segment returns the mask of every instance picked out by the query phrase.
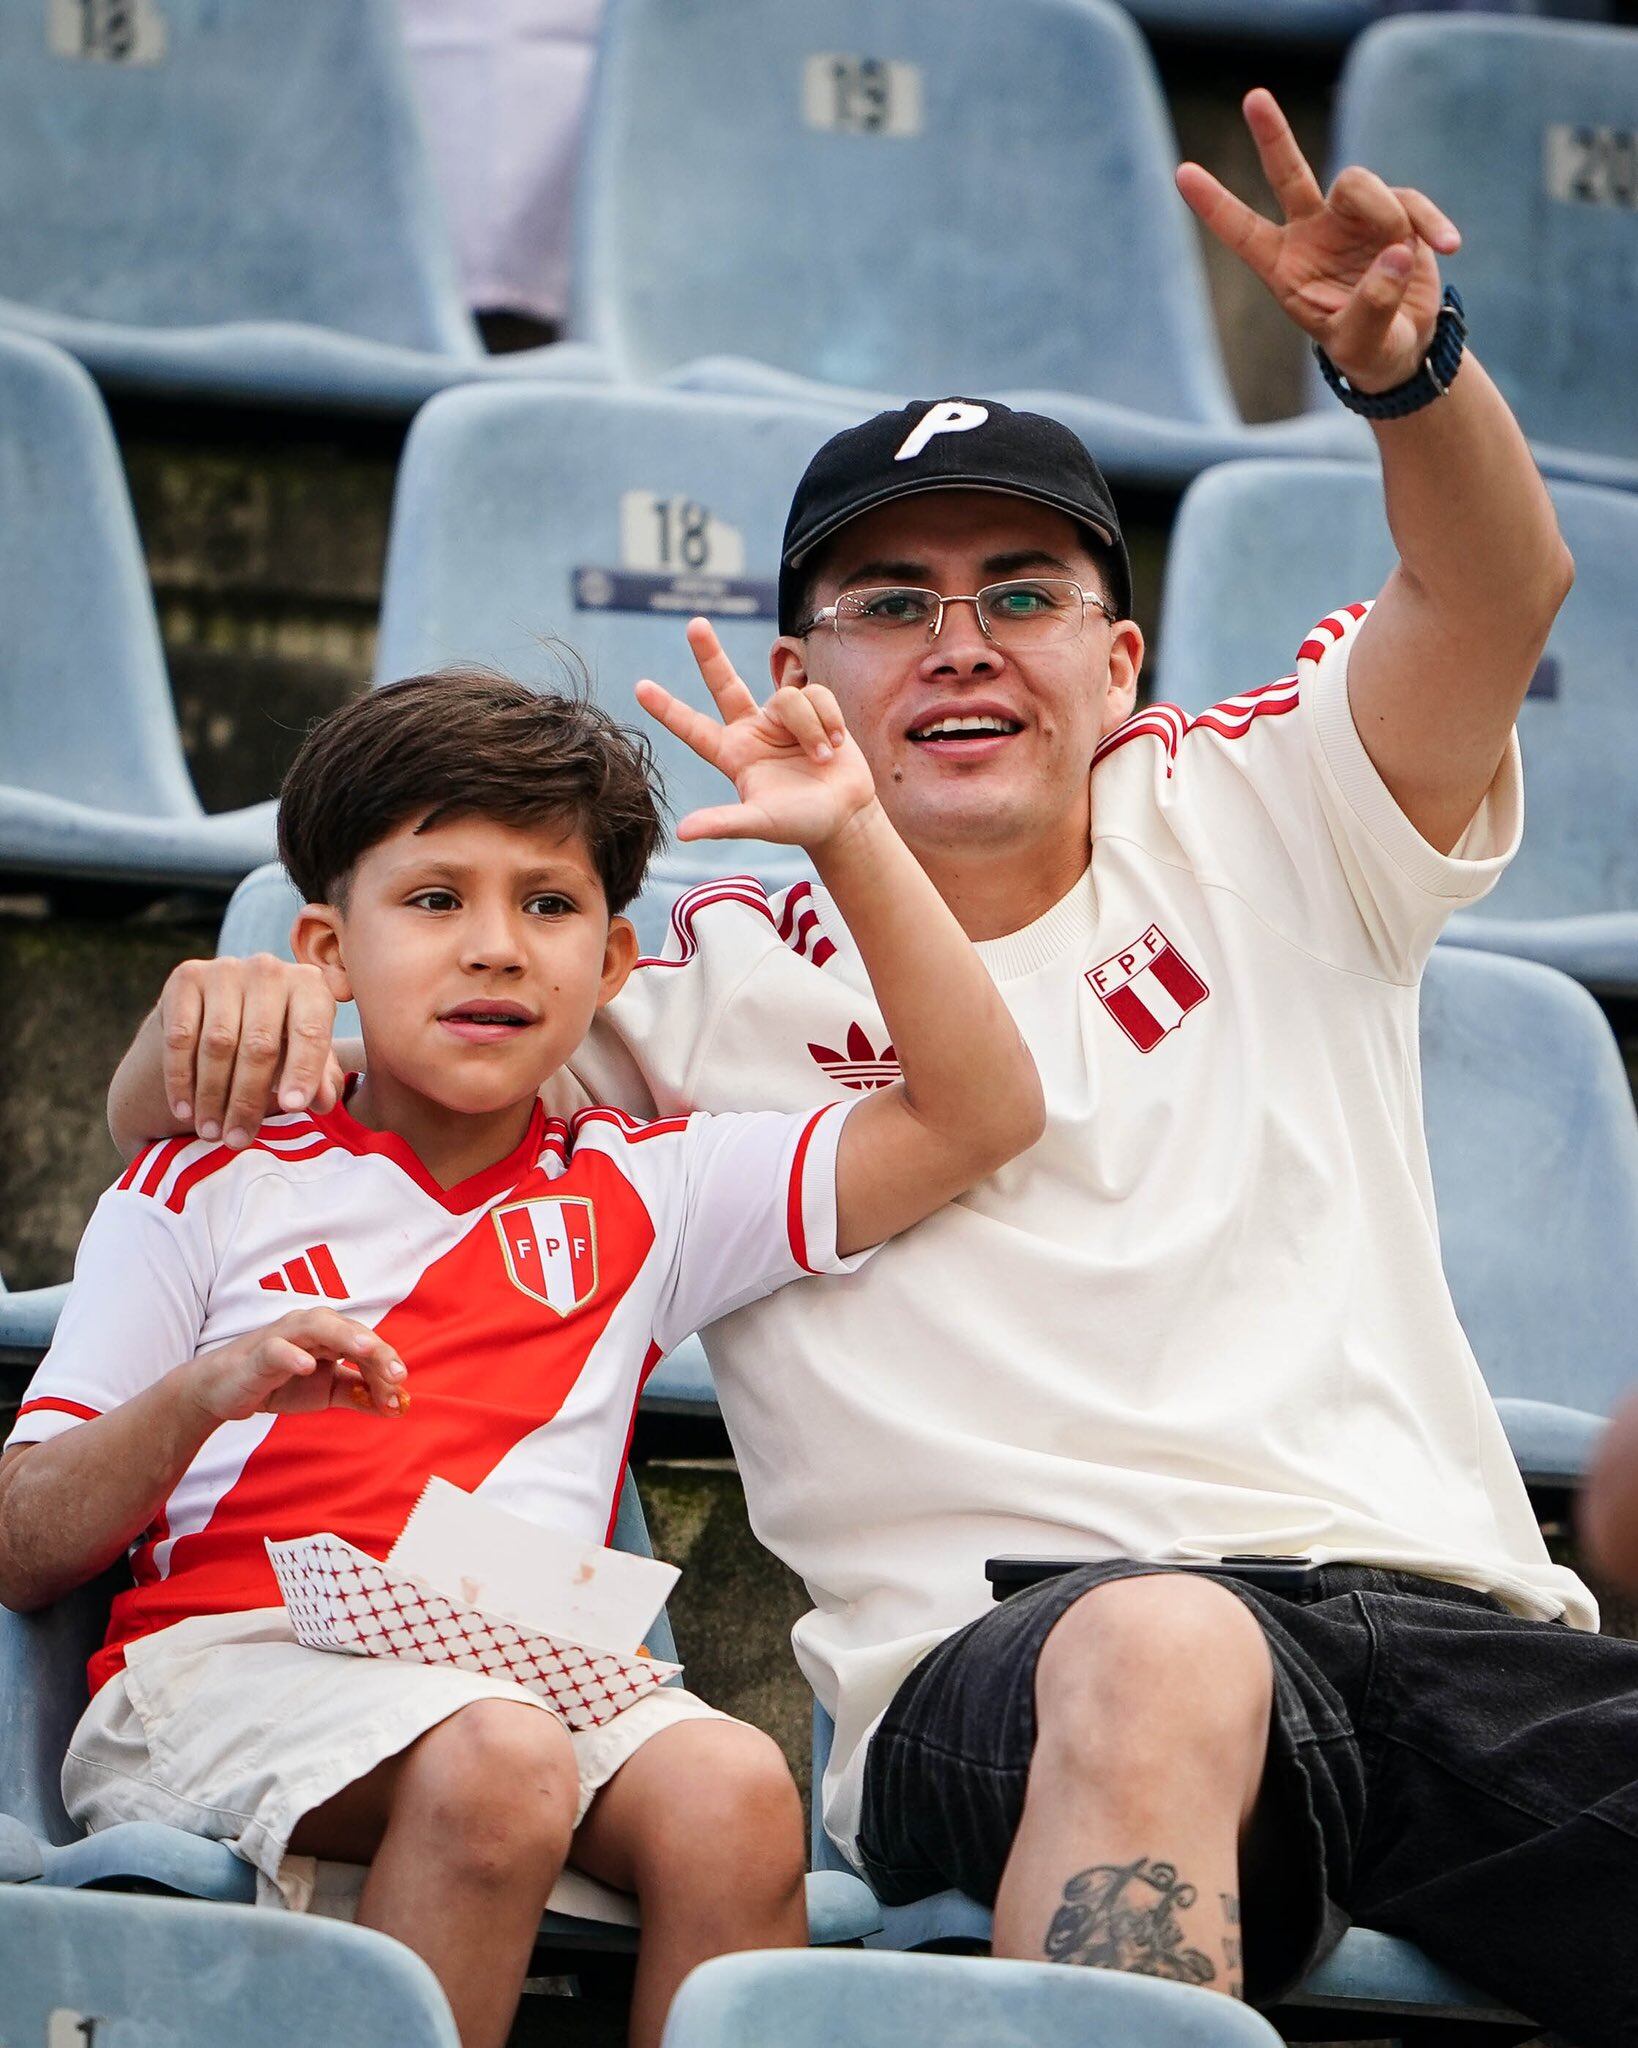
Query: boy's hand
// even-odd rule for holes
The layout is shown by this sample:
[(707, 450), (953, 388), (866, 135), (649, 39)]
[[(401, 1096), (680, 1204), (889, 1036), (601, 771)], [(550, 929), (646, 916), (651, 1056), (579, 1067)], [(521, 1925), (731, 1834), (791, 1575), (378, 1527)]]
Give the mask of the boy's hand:
[(862, 754), (848, 732), (833, 695), (821, 686), (780, 690), (761, 708), (733, 668), (708, 621), (698, 617), (688, 624), (688, 642), (722, 718), (719, 724), (645, 678), (635, 692), (644, 709), (700, 756), (732, 779), (741, 801), (695, 811), (678, 822), (677, 839), (746, 838), (801, 845), (813, 852), (828, 844), (876, 801), (873, 780)]
[(314, 1307), (293, 1311), (267, 1327), (197, 1357), (189, 1368), (198, 1403), (218, 1422), (243, 1420), (259, 1413), (303, 1413), (344, 1405), (392, 1418), (402, 1417), (409, 1405), (406, 1368), (391, 1347), (363, 1325), (329, 1309)]

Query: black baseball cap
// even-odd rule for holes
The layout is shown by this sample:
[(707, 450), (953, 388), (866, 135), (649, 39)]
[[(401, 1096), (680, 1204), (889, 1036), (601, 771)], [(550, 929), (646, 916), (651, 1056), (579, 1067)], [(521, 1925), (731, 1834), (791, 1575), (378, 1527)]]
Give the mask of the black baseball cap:
[(799, 571), (814, 549), (851, 520), (889, 501), (935, 489), (974, 488), (1021, 497), (1063, 512), (1079, 525), (1112, 572), (1112, 599), (1123, 617), (1131, 608), (1131, 566), (1106, 480), (1077, 435), (1060, 422), (985, 399), (915, 400), (902, 409), (884, 412), (831, 438), (813, 457), (796, 490), (784, 535), (779, 583), (779, 627), (788, 633), (796, 623), (805, 580)]

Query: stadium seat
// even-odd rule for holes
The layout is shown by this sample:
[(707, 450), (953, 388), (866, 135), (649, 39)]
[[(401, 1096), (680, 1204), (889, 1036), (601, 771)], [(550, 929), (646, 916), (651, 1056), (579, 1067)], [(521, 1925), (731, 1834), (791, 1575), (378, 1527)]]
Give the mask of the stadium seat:
[(1369, 433), (1342, 411), (1250, 428), (1241, 423), (1222, 368), (1193, 221), (1172, 183), (1178, 152), (1152, 62), (1129, 16), (1102, 0), (1009, 0), (1003, 36), (987, 13), (937, 0), (815, 0), (796, 8), (733, 0), (680, 9), (669, 0), (613, 0), (606, 21), (580, 185), (571, 325), (625, 378), (850, 404), (857, 412), (950, 393), (993, 395), (1056, 414), (1083, 434), (1112, 475), (1174, 485), (1212, 461), (1262, 452), (1369, 453)]
[(1638, 488), (1638, 125), (1638, 35), (1629, 28), (1440, 14), (1385, 21), (1366, 31), (1350, 51), (1335, 98), (1334, 159), (1369, 164), (1390, 181), (1425, 189), (1463, 230), (1463, 249), (1443, 266), (1463, 295), (1475, 349), (1517, 413), (1547, 474)]
[(0, 688), (0, 872), (31, 879), (83, 879), (225, 890), (273, 851), (274, 807), (269, 803), (217, 815), (204, 814), (188, 777), (148, 581), (122, 467), (106, 413), (86, 372), (54, 347), (0, 334), (0, 629), (7, 667)]
[(68, 1291), (68, 1283), (12, 1292), (0, 1278), (0, 1365), (35, 1365), (48, 1347)]
[[(300, 899), (281, 866), (273, 862), (243, 879), (230, 902), (218, 935), (217, 955), (242, 956), (260, 952), (290, 958), (289, 933)], [(698, 1336), (691, 1336), (658, 1364), (646, 1383), (641, 1403), (647, 1412), (713, 1421), (719, 1413), (709, 1368)], [(27, 1347), (20, 1341), (54, 1320), (67, 1289), (38, 1290), (38, 1297), (8, 1297), (0, 1285), (0, 1360)], [(657, 895), (648, 893), (632, 910), (647, 951), (656, 951), (663, 940), (666, 902), (681, 884), (680, 879), (668, 890), (663, 880)], [(335, 1037), (356, 1039), (361, 1033), (355, 1006), (348, 1004), (337, 1010)]]
[(326, 2048), (457, 2048), (457, 2034), (445, 1996), (427, 1965), (407, 1947), (379, 1933), (308, 1916), (247, 1914), (219, 1906), (0, 1883), (0, 2039), (52, 2048), (90, 2048), (93, 2043), (165, 2043), (167, 2048), (287, 2048), (296, 2041), (324, 2042)]
[[(86, 1704), (84, 1664), (105, 1634), (108, 1605), (119, 1576), (112, 1574), (27, 1617), (0, 1609), (0, 1884), (34, 1879), (52, 1887), (161, 1890), (224, 1903), (246, 1903), (255, 1896), (255, 1871), (223, 1845), (159, 1823), (131, 1821), (83, 1836), (62, 1807), (59, 1776), (66, 1744)], [(551, 1910), (543, 1918), (539, 1941), (547, 1948), (621, 1952), (635, 1946), (635, 1916), (631, 1901), (576, 1873), (568, 1873), (560, 1892), (576, 1904), (591, 1899), (607, 1917)], [(880, 1924), (869, 1889), (850, 1874), (827, 1869), (808, 1879), (809, 1938), (820, 1944), (854, 1941)], [(627, 1471), (613, 1542), (616, 1548), (652, 1554), (636, 1484)], [(647, 1638), (656, 1657), (675, 1662), (676, 1648), (668, 1617), (662, 1612)]]
[[(1560, 614), (1518, 722), (1525, 763), (1526, 831), (1521, 852), (1490, 896), (1452, 920), (1447, 937), (1456, 943), (1523, 955), (1562, 969), (1603, 995), (1638, 995), (1638, 645), (1638, 496), (1562, 483), (1551, 488), (1561, 525), (1577, 564), (1577, 582)], [(1268, 463), (1227, 465), (1200, 479), (1183, 501), (1172, 537), (1160, 625), (1160, 695), (1191, 713), (1288, 672), (1303, 634), (1337, 604), (1375, 595), (1395, 559), (1377, 474), (1348, 464)]]
[(464, 304), (426, 165), (394, 0), (280, 0), (278, 7), (224, 6), (217, 0), (129, 0), (125, 3), (0, 9), (0, 261), (0, 324), (59, 342), (112, 387), (217, 400), (406, 413), (439, 388), (472, 378), (601, 374), (588, 351), (568, 347), (489, 358)]
[[(706, 612), (753, 691), (767, 691), (780, 541), (792, 489), (817, 446), (856, 416), (760, 402), (609, 388), (575, 391), (536, 389), (453, 391), (423, 410), (409, 435), (399, 473), (387, 561), (377, 664), (379, 682), (455, 662), (488, 662), (540, 689), (572, 685), (579, 655), (598, 702), (652, 740), (673, 815), (725, 799), (727, 783), (638, 709), (632, 687), (645, 674), (711, 710), (682, 631), (690, 614)], [(638, 925), (645, 947), (655, 948), (677, 887), (746, 867), (772, 888), (809, 872), (798, 849), (735, 844), (680, 847), (657, 865)]]
[(1457, 1307), (1527, 1482), (1545, 1491), (1573, 1488), (1584, 1478), (1609, 1413), (1638, 1377), (1638, 1123), (1618, 1046), (1595, 1001), (1565, 976), (1532, 963), (1440, 945), (1431, 958), (1422, 983), (1421, 1029), (1424, 1105), (1444, 1264)]
[(690, 1973), (673, 2004), (663, 2036), (663, 2048), (900, 2048), (907, 2043), (937, 2043), (939, 2048), (1277, 2048), (1279, 2037), (1263, 2018), (1239, 2002), (1185, 1984), (1103, 1969), (1078, 1970), (1018, 1961), (984, 1962), (937, 1955), (818, 1955), (796, 1951), (768, 1951), (716, 1958)]
[[(1290, 2039), (1348, 2040), (1410, 2034), (1413, 2026), (1471, 2024), (1511, 2029), (1515, 2038), (1529, 2026), (1520, 2016), (1437, 1965), (1410, 1942), (1355, 1926), (1280, 2006), (1282, 2015), (1301, 2009), (1305, 2017), (1285, 2029)], [(865, 1938), (866, 1949), (911, 1952), (935, 1945), (970, 1951), (988, 1950), (991, 1932), (991, 1911), (961, 1892), (952, 1889), (902, 1906), (882, 1906), (882, 1930)], [(835, 1733), (831, 1717), (816, 1700), (813, 1711), (811, 1860), (816, 1871), (849, 1868), (820, 1823), (819, 1791)], [(1309, 2012), (1326, 2017), (1319, 2034)], [(1382, 2023), (1389, 2015), (1404, 2022), (1393, 2028)]]

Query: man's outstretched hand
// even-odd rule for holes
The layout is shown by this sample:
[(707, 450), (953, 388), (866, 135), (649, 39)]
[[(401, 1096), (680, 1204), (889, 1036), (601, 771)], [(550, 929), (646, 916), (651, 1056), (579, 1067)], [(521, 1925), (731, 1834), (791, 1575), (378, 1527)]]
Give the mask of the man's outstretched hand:
[(1425, 194), (1389, 186), (1371, 170), (1349, 165), (1323, 193), (1274, 95), (1259, 87), (1247, 95), (1242, 108), (1270, 186), (1285, 216), (1279, 225), (1255, 213), (1200, 165), (1186, 161), (1177, 171), (1178, 190), (1207, 228), (1254, 272), (1290, 317), (1362, 392), (1387, 391), (1413, 376), (1430, 348), (1442, 290), (1435, 256), (1454, 254), (1461, 242), (1456, 228)]
[(643, 709), (734, 783), (740, 802), (695, 810), (678, 822), (678, 840), (754, 838), (819, 850), (875, 802), (875, 790), (869, 766), (848, 732), (835, 698), (821, 685), (779, 689), (761, 708), (734, 669), (708, 621), (696, 617), (687, 627), (690, 648), (721, 717), (716, 721), (645, 678), (635, 690)]

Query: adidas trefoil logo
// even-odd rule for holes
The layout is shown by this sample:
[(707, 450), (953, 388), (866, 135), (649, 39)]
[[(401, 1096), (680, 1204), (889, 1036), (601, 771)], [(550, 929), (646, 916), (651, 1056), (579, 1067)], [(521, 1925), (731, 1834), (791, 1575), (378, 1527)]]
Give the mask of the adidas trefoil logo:
[(290, 1260), (280, 1268), (261, 1277), (259, 1285), (265, 1292), (289, 1292), (338, 1300), (348, 1300), (349, 1293), (328, 1247), (320, 1242)]
[(856, 1021), (848, 1029), (845, 1054), (810, 1041), (808, 1050), (822, 1070), (846, 1089), (863, 1092), (891, 1085), (900, 1079), (901, 1070), (893, 1045), (887, 1042), (878, 1054), (860, 1025)]

